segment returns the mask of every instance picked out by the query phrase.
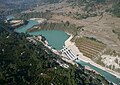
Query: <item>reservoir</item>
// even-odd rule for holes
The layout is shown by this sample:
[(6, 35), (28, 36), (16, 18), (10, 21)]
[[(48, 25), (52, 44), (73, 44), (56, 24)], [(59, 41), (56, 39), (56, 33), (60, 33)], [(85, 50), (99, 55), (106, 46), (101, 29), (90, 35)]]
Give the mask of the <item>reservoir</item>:
[(44, 36), (47, 40), (50, 46), (51, 45), (54, 49), (58, 50), (61, 50), (63, 48), (64, 44), (64, 43), (68, 38), (69, 37), (64, 31), (56, 30), (42, 30), (40, 31), (29, 33), (31, 35), (40, 35)]
[[(57, 50), (61, 50), (63, 48), (64, 44), (64, 43), (69, 37), (64, 31), (56, 30), (40, 30), (42, 31), (38, 31), (29, 33), (31, 35), (41, 35), (45, 37), (48, 42), (50, 46), (53, 46), (51, 47)], [(38, 22), (31, 20), (30, 19), (28, 24), (23, 26), (16, 29), (14, 30), (17, 32), (22, 33), (26, 33), (27, 30), (33, 26), (38, 24)]]
[[(40, 31), (29, 33), (31, 35), (42, 35), (46, 38), (49, 43), (49, 45), (50, 45), (57, 50), (61, 50), (64, 45), (65, 40), (67, 40), (69, 36), (63, 31), (57, 30), (42, 30)], [(78, 63), (84, 66), (86, 65), (90, 67), (102, 75), (108, 80), (117, 84), (118, 85), (120, 85), (120, 79), (117, 78), (113, 75), (107, 72), (92, 65), (88, 63), (78, 60), (77, 63)], [(21, 32), (26, 33), (27, 30), (33, 26), (39, 24), (35, 21), (30, 20), (28, 24), (19, 28), (15, 29), (16, 32), (23, 33)]]

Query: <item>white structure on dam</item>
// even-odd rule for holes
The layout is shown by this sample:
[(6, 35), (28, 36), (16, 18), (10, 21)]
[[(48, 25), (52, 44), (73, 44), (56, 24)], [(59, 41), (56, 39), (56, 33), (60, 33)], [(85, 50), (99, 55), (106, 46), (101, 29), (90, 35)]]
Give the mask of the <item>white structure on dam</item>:
[(71, 51), (71, 50), (67, 48), (62, 48), (64, 49), (60, 50), (62, 54), (65, 54), (67, 59), (71, 60), (75, 60), (79, 58)]

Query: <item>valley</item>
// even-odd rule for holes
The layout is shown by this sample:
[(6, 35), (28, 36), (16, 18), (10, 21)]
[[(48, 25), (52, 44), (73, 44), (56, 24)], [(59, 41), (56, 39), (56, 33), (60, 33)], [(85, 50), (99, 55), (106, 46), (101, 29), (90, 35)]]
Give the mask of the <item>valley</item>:
[[(87, 68), (86, 66), (94, 71), (99, 74), (99, 73), (106, 78), (111, 81), (118, 84), (119, 85), (119, 81), (116, 80), (115, 76), (119, 78), (120, 74), (120, 14), (119, 10), (120, 6), (120, 0), (67, 0), (36, 0), (32, 0), (29, 2), (23, 0), (21, 1), (17, 0), (19, 1), (13, 2), (15, 1), (11, 2), (8, 6), (5, 6), (6, 2), (3, 1), (1, 6), (0, 7), (2, 9), (0, 12), (0, 20), (4, 20), (7, 15), (15, 16), (15, 18), (10, 20), (7, 20), (6, 23), (10, 25), (16, 30), (13, 31), (20, 33), (29, 34), (35, 37), (40, 35), (44, 37), (48, 41), (46, 47), (54, 53), (62, 57), (60, 58), (64, 61), (69, 63), (74, 64), (78, 61), (77, 65), (83, 66)], [(63, 41), (62, 42), (60, 46), (56, 45), (60, 43), (60, 41), (59, 40)], [(62, 66), (62, 65), (59, 61), (55, 61), (58, 63)], [(67, 67), (66, 63), (65, 65), (64, 63), (63, 67)], [(108, 75), (112, 78), (114, 79), (109, 79)], [(15, 7), (19, 6), (19, 8)], [(61, 32), (60, 34), (58, 33)], [(66, 37), (65, 39), (63, 38)]]

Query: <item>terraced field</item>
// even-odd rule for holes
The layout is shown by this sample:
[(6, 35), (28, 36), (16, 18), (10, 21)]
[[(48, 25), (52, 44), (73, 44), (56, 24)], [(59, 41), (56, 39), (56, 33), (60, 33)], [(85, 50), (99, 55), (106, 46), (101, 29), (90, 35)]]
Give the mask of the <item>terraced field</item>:
[(101, 55), (104, 51), (106, 47), (106, 45), (98, 41), (87, 38), (83, 37), (85, 38), (79, 38), (76, 40), (76, 44), (79, 49), (83, 54), (85, 56), (90, 57), (88, 58), (93, 58)]

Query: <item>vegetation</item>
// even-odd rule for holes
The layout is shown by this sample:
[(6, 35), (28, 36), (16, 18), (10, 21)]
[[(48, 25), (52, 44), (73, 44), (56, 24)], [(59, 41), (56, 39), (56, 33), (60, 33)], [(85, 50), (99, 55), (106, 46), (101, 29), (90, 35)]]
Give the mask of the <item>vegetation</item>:
[(27, 34), (20, 34), (12, 32), (9, 32), (5, 30), (9, 28), (9, 25), (3, 24), (5, 23), (0, 23), (0, 64), (0, 85), (29, 85), (27, 84), (34, 85), (48, 85), (52, 84), (57, 85), (99, 85), (105, 84), (103, 85), (109, 85), (109, 84), (105, 79), (105, 78), (98, 74), (95, 74), (94, 72), (86, 70), (83, 68), (77, 68), (76, 66), (72, 66), (69, 64), (70, 67), (67, 69), (60, 67), (58, 63), (55, 61), (59, 60), (62, 63), (66, 63), (60, 59), (60, 56), (54, 54), (41, 43), (39, 42), (36, 43), (38, 44), (31, 43), (25, 38), (31, 36)]
[(120, 17), (120, 0), (116, 0), (113, 6), (112, 7), (112, 12), (115, 16)]
[(77, 13), (73, 15), (73, 19), (74, 18), (78, 20), (85, 19), (89, 17), (94, 17), (98, 15), (96, 13), (92, 14), (88, 15), (90, 14), (86, 14), (82, 13), (84, 14), (78, 13)]
[(16, 15), (16, 19), (29, 20), (27, 19), (34, 18), (44, 18), (48, 19), (52, 17), (52, 13), (48, 10), (45, 11), (47, 12), (33, 12), (20, 14)]
[(97, 4), (104, 3), (108, 0), (69, 0), (68, 2), (72, 3), (70, 2), (72, 2), (76, 4), (81, 5), (89, 2), (90, 3), (96, 3)]
[[(81, 7), (81, 5), (85, 13), (81, 14), (77, 13), (79, 14), (76, 14), (76, 16), (73, 16), (77, 19), (83, 19), (89, 17), (93, 17), (98, 15), (102, 15), (102, 13), (104, 8), (105, 12), (110, 12), (114, 15), (118, 17), (120, 17), (120, 0), (68, 0), (68, 3), (71, 3), (73, 8), (76, 6)], [(101, 10), (102, 8), (102, 12)]]
[(97, 40), (93, 38), (87, 38), (89, 37), (85, 38), (82, 38), (76, 39), (76, 45), (77, 45), (79, 49), (83, 54), (84, 55), (92, 59), (93, 60), (95, 60), (97, 56), (98, 58), (103, 52), (103, 51), (106, 47), (106, 45)]
[(86, 38), (99, 43), (104, 44), (104, 43), (100, 41), (93, 37), (86, 37)]
[(106, 45), (103, 43), (92, 37), (88, 38), (90, 37), (85, 37), (81, 38), (76, 39), (76, 41), (75, 41), (78, 48), (83, 54), (83, 55), (88, 57), (92, 59), (92, 60), (98, 64), (103, 65), (101, 66), (105, 66), (105, 64), (100, 60), (103, 58), (99, 57), (104, 53), (106, 53)]
[(51, 4), (60, 2), (62, 0), (38, 0), (38, 2), (46, 3), (50, 3)]
[(117, 35), (119, 40), (120, 40), (120, 29), (118, 28), (114, 29), (111, 31)]
[(0, 19), (2, 15), (2, 17), (9, 15), (17, 13), (20, 13), (22, 11), (33, 8), (36, 4), (36, 0), (0, 0), (0, 10), (1, 8), (0, 13)]
[(102, 15), (102, 11), (100, 9), (102, 8), (102, 4), (104, 6), (105, 5), (107, 0), (68, 0), (68, 3), (71, 3), (73, 8), (76, 6), (81, 8), (81, 6), (84, 13), (80, 14), (82, 13), (76, 13), (76, 15), (74, 17), (77, 19), (85, 19), (89, 17), (94, 17), (98, 15)]
[(107, 51), (104, 52), (104, 54), (114, 56), (116, 57), (117, 55), (119, 58), (120, 54), (120, 53), (116, 51), (109, 48), (105, 50)]
[[(70, 24), (69, 21), (65, 21), (67, 22), (55, 23), (53, 23), (45, 22), (41, 24), (39, 24), (41, 25), (37, 27), (39, 28), (32, 28), (27, 31), (31, 32), (36, 31), (43, 29), (46, 30), (53, 29), (57, 30), (55, 29), (62, 30), (63, 30), (72, 34), (76, 35), (76, 33), (78, 29), (79, 28), (81, 27), (77, 27), (73, 24)], [(40, 26), (41, 29), (39, 29)]]

